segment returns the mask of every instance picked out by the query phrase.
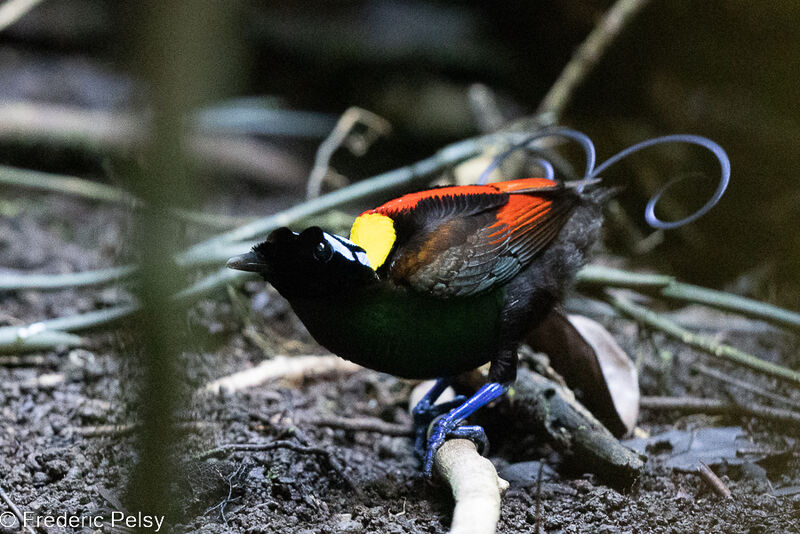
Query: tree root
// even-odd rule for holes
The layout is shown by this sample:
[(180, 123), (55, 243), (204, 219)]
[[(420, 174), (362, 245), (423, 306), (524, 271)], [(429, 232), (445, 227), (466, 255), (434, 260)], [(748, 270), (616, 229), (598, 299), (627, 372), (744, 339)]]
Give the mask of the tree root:
[(455, 502), (455, 506), (450, 530), (450, 534), (494, 534), (500, 515), (500, 496), (509, 486), (508, 482), (500, 478), (491, 462), (479, 454), (474, 443), (463, 439), (453, 439), (445, 442), (439, 449), (434, 458), (434, 471), (450, 486)]

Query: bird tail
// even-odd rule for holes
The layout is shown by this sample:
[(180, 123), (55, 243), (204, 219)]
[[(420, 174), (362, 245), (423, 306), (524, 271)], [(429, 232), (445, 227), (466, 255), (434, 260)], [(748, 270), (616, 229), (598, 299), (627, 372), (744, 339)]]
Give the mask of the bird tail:
[[(561, 188), (555, 188), (551, 191), (563, 191), (565, 187), (569, 187), (583, 197), (584, 189), (599, 182), (599, 174), (616, 163), (634, 153), (651, 146), (670, 143), (684, 143), (696, 145), (709, 150), (719, 161), (721, 173), (717, 188), (712, 197), (704, 205), (689, 216), (677, 221), (661, 221), (655, 214), (655, 206), (663, 194), (677, 180), (671, 180), (648, 201), (645, 211), (645, 220), (651, 227), (659, 229), (673, 229), (693, 221), (710, 211), (719, 201), (724, 193), (730, 180), (730, 161), (723, 148), (713, 141), (704, 137), (688, 134), (671, 135), (654, 138), (638, 143), (623, 150), (599, 165), (595, 165), (596, 155), (594, 144), (586, 134), (566, 128), (554, 128), (540, 131), (530, 135), (495, 158), (479, 177), (478, 184), (483, 186), (488, 179), (489, 174), (514, 152), (521, 149), (539, 152), (532, 144), (546, 137), (561, 137), (578, 143), (584, 150), (586, 157), (586, 169), (582, 179), (564, 183)], [(545, 158), (536, 158), (545, 170), (546, 179), (554, 180), (554, 166)], [(514, 193), (525, 193), (525, 190), (515, 190)], [(547, 192), (541, 188), (540, 193)]]

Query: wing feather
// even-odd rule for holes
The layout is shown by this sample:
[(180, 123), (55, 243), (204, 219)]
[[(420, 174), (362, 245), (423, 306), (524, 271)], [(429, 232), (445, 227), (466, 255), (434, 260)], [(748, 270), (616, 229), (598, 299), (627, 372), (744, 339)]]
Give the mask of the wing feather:
[(447, 187), (404, 196), (372, 211), (392, 216), (397, 229), (397, 243), (387, 262), (389, 266), (384, 275), (395, 283), (444, 298), (473, 295), (505, 283), (527, 266), (556, 236), (572, 212), (577, 196), (574, 191), (560, 187), (550, 180), (535, 178), (479, 186)]

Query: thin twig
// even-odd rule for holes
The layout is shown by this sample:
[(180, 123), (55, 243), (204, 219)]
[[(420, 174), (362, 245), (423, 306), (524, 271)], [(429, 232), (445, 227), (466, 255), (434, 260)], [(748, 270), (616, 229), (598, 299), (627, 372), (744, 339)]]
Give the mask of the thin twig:
[(42, 1), (43, 0), (6, 0), (0, 7), (0, 32), (1, 32), (16, 22)]
[(672, 282), (660, 290), (658, 294), (664, 297), (685, 302), (697, 303), (723, 310), (739, 313), (743, 315), (758, 319), (766, 320), (785, 327), (800, 331), (800, 313), (786, 310), (770, 304), (757, 301), (736, 295), (684, 283)]
[(217, 504), (206, 509), (202, 514), (205, 515), (218, 508), (220, 512), (220, 516), (224, 524), (227, 526), (228, 522), (225, 513), (225, 507), (236, 499), (232, 498), (234, 487), (234, 479), (240, 477), (245, 468), (245, 464), (240, 465), (225, 478), (228, 484), (228, 494), (222, 501)]
[(136, 204), (136, 200), (131, 194), (116, 187), (76, 177), (60, 175), (49, 173), (0, 165), (0, 183), (15, 186), (61, 193), (89, 199), (119, 204), (132, 207)]
[(536, 534), (540, 534), (542, 531), (541, 504), (541, 490), (542, 478), (544, 463), (540, 461), (537, 476), (536, 492), (535, 513)]
[(540, 104), (537, 115), (541, 116), (546, 114), (552, 117), (548, 120), (552, 125), (560, 122), (561, 116), (571, 101), (574, 94), (617, 38), (621, 32), (640, 10), (647, 5), (647, 0), (618, 0), (605, 14), (600, 22), (595, 27), (576, 51)]
[(587, 265), (578, 272), (577, 279), (578, 283), (585, 286), (604, 286), (635, 289), (648, 288), (661, 288), (666, 286), (675, 281), (673, 277), (666, 275), (633, 272), (600, 265)]
[(368, 129), (360, 149), (366, 150), (378, 136), (387, 134), (391, 128), (389, 123), (380, 116), (358, 107), (350, 107), (343, 114), (332, 131), (320, 145), (316, 153), (314, 166), (309, 176), (306, 191), (306, 199), (312, 199), (319, 196), (324, 182), (330, 171), (330, 160), (334, 154), (342, 145), (346, 143), (354, 128), (359, 124), (365, 125)]
[(753, 404), (740, 404), (714, 399), (686, 397), (673, 397), (645, 396), (640, 398), (640, 408), (651, 410), (667, 411), (672, 410), (687, 413), (703, 413), (713, 415), (746, 416), (754, 417), (770, 421), (800, 425), (800, 413), (788, 410)]
[(340, 477), (343, 481), (361, 497), (363, 498), (363, 494), (360, 489), (349, 476), (345, 473), (342, 465), (329, 450), (319, 447), (302, 445), (288, 440), (278, 440), (265, 443), (236, 443), (226, 444), (206, 451), (195, 456), (196, 460), (203, 460), (228, 454), (234, 452), (261, 452), (279, 449), (286, 449), (303, 454), (312, 454), (321, 456), (326, 459), (329, 465)]
[(712, 471), (708, 465), (701, 461), (698, 464), (697, 472), (703, 481), (705, 481), (714, 492), (719, 496), (726, 499), (732, 498), (732, 495), (730, 491), (721, 479)]
[(54, 329), (47, 328), (46, 321), (22, 326), (16, 326), (0, 327), (0, 354), (13, 354), (53, 349), (61, 347), (66, 348), (80, 347), (86, 345), (86, 340), (79, 336)]
[(469, 86), (467, 95), (472, 114), (476, 121), (481, 132), (488, 133), (496, 131), (500, 129), (505, 121), (503, 114), (498, 104), (496, 96), (492, 90), (487, 85), (480, 83), (474, 83)]
[(790, 382), (796, 385), (800, 385), (800, 373), (783, 366), (762, 360), (754, 356), (727, 345), (719, 343), (713, 339), (693, 333), (654, 311), (638, 305), (626, 298), (607, 294), (606, 297), (609, 302), (623, 313), (648, 326), (656, 329), (676, 338), (687, 345), (729, 362), (744, 366), (767, 375), (779, 378)]
[(124, 267), (114, 267), (73, 273), (51, 274), (21, 273), (4, 273), (0, 282), (0, 291), (30, 290), (28, 289), (45, 290), (94, 286), (106, 284), (119, 281), (129, 277), (135, 271), (131, 265)]
[(249, 369), (232, 374), (215, 380), (205, 385), (201, 390), (218, 394), (221, 390), (236, 391), (259, 385), (271, 380), (278, 378), (293, 380), (298, 380), (308, 376), (337, 372), (346, 373), (352, 373), (362, 368), (337, 356), (319, 356), (308, 355), (304, 356), (278, 356)]
[(352, 431), (360, 431), (371, 432), (391, 436), (405, 437), (413, 435), (413, 428), (408, 425), (395, 424), (387, 423), (379, 419), (369, 418), (347, 418), (331, 416), (327, 417), (321, 417), (305, 421), (307, 423), (312, 425)]
[[(7, 494), (0, 485), (0, 498), (5, 502), (12, 514), (16, 517), (19, 524), (20, 529), (24, 529), (31, 534), (35, 533), (32, 527), (26, 525), (24, 518), (24, 516), (20, 510)], [(0, 526), (5, 527), (11, 526), (0, 523)]]
[(762, 388), (750, 382), (733, 377), (722, 372), (699, 363), (694, 363), (691, 368), (702, 374), (730, 385), (750, 392), (754, 394), (791, 407), (800, 410), (800, 402), (794, 400), (784, 396), (773, 393)]
[(264, 443), (231, 443), (222, 445), (205, 451), (194, 456), (196, 460), (205, 460), (214, 457), (222, 456), (234, 452), (263, 452), (282, 448), (294, 451), (299, 453), (316, 454), (326, 456), (330, 453), (326, 450), (318, 447), (309, 447), (285, 440), (280, 440)]
[(102, 325), (107, 325), (126, 317), (138, 310), (138, 306), (128, 305), (122, 305), (107, 309), (33, 323), (28, 325), (0, 327), (0, 353), (5, 354), (26, 352), (51, 349), (61, 346), (85, 346), (85, 340), (79, 337), (65, 332), (83, 330)]
[[(27, 325), (0, 327), (0, 353), (19, 353), (29, 351), (50, 349), (62, 346), (85, 346), (85, 340), (64, 332), (79, 331), (113, 324), (138, 312), (140, 308), (138, 304), (125, 304), (91, 312), (42, 321)], [(172, 302), (189, 302), (214, 290), (222, 288), (229, 284), (240, 282), (252, 277), (253, 273), (247, 273), (223, 268), (215, 273), (204, 278), (173, 296)]]
[(124, 113), (99, 110), (90, 110), (74, 107), (21, 101), (13, 102), (6, 101), (0, 107), (0, 139), (13, 141), (17, 143), (47, 144), (90, 152), (124, 152), (143, 143), (145, 135), (143, 122), (132, 115)]

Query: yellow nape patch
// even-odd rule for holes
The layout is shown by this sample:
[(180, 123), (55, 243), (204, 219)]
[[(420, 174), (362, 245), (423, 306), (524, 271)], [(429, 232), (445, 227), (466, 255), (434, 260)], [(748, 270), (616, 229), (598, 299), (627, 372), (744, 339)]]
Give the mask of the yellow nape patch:
[(356, 218), (351, 229), (350, 240), (362, 248), (366, 253), (372, 268), (376, 270), (385, 262), (395, 242), (396, 236), (393, 220), (389, 217), (378, 213), (367, 213)]

